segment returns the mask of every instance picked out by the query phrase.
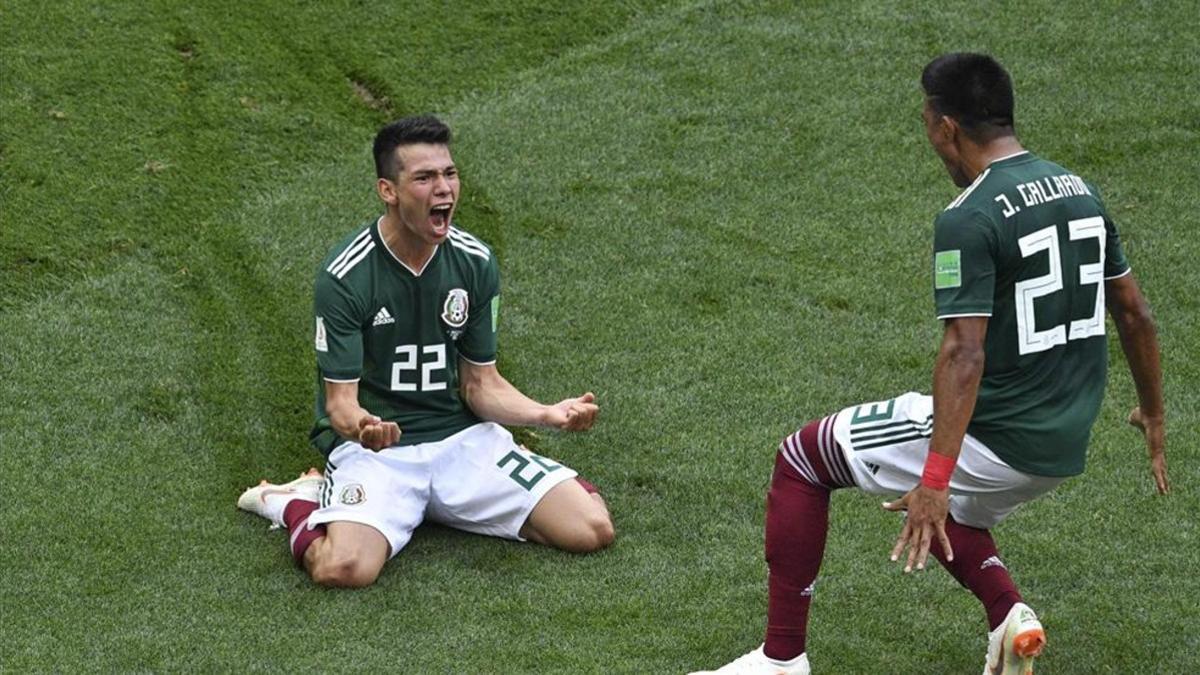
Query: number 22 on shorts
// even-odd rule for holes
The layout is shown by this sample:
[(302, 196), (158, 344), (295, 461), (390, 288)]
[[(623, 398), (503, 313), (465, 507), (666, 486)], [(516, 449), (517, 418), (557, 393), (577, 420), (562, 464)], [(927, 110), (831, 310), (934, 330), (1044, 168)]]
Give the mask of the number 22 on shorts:
[[(496, 465), (503, 470), (511, 462), (517, 463), (509, 474), (511, 478), (525, 489), (531, 491), (538, 482), (547, 474), (562, 468), (562, 466), (530, 452), (528, 459), (517, 451), (513, 450), (503, 457)], [(531, 475), (525, 476), (525, 469), (532, 463), (537, 464), (542, 470), (535, 469)]]

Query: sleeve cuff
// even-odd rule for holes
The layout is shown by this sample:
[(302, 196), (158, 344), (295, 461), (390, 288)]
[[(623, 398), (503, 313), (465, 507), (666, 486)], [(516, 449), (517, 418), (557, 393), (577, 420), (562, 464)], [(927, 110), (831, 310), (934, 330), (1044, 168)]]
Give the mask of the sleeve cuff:
[(361, 377), (347, 378), (332, 377), (324, 374), (322, 374), (322, 379), (327, 382), (343, 384), (360, 382)]
[(937, 319), (942, 320), (954, 318), (979, 317), (990, 317), (992, 316), (991, 312), (966, 312), (962, 313), (950, 313), (937, 315)]

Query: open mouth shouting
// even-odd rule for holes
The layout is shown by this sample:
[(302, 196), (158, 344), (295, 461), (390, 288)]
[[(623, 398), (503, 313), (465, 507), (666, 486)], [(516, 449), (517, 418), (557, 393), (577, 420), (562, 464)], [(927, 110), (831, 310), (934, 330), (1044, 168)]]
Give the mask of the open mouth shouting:
[(430, 222), (433, 226), (434, 232), (438, 237), (445, 236), (448, 232), (450, 225), (453, 206), (452, 202), (434, 205), (430, 210), (429, 215)]

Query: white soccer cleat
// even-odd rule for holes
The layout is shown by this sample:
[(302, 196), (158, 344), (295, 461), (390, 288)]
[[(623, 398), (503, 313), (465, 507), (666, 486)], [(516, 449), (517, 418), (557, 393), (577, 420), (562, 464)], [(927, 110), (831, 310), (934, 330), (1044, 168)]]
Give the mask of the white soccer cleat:
[(780, 664), (767, 658), (763, 650), (763, 645), (714, 671), (696, 671), (688, 675), (810, 675), (810, 668), (806, 653), (802, 654), (785, 664)]
[(283, 527), (283, 513), (287, 504), (294, 499), (303, 499), (311, 501), (319, 501), (319, 493), (324, 481), (323, 473), (312, 467), (306, 472), (301, 474), (296, 480), (280, 485), (273, 484), (263, 479), (259, 485), (245, 490), (237, 501), (238, 508), (264, 517), (272, 523), (271, 530)]
[(1031, 675), (1033, 671), (1033, 661), (1042, 651), (1046, 643), (1046, 639), (1043, 627), (1033, 610), (1023, 603), (1016, 603), (1010, 610), (1004, 622), (989, 634), (989, 642), (984, 675)]

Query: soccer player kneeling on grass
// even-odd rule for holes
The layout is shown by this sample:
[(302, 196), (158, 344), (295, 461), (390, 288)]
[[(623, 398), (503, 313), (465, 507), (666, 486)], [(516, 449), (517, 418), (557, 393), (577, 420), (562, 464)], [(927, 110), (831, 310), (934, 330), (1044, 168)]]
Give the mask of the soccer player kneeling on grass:
[(909, 512), (890, 558), (904, 561), (904, 572), (923, 568), (929, 553), (982, 602), (990, 630), (984, 673), (1027, 675), (1047, 640), (1038, 616), (1023, 601), (988, 531), (1022, 504), (1048, 492), (1083, 469), (1087, 442), (1104, 394), (1107, 352), (1103, 308), (1111, 313), (1136, 385), (1139, 403), (1129, 420), (1144, 433), (1158, 492), (1168, 492), (1164, 447), (1164, 414), (1158, 344), (1149, 310), (1122, 252), (1118, 234), (1094, 187), (1065, 169), (1025, 151), (1014, 136), (1012, 84), (1005, 70), (989, 56), (953, 53), (933, 60), (923, 71), (924, 118), (928, 139), (962, 193), (935, 219), (934, 296), (945, 331), (934, 369), (932, 397), (909, 393), (893, 399), (851, 407), (812, 423), (782, 441), (768, 495), (766, 534), (769, 593), (765, 644), (715, 672), (720, 673), (810, 673), (805, 644), (808, 611), (826, 539), (830, 491), (853, 486), (870, 493), (903, 494), (883, 508)]
[(542, 426), (580, 432), (591, 428), (599, 410), (591, 392), (547, 406), (530, 399), (501, 376), (496, 367), (499, 278), (495, 254), (484, 242), (455, 226), (451, 218), (460, 195), (459, 175), (449, 153), (450, 129), (434, 117), (404, 118), (381, 129), (374, 142), (378, 194), (387, 211), (340, 242), (323, 261), (315, 285), (315, 345), (317, 361), (317, 420), (310, 438), (327, 459), (325, 474), (314, 470), (285, 485), (262, 484), (244, 492), (237, 505), (289, 530), (292, 555), (321, 585), (359, 587), (373, 583), (386, 561), (401, 550), (424, 518), (475, 533), (536, 542), (574, 552), (592, 552), (610, 545), (615, 533), (603, 499), (570, 468), (520, 447), (501, 424)]

